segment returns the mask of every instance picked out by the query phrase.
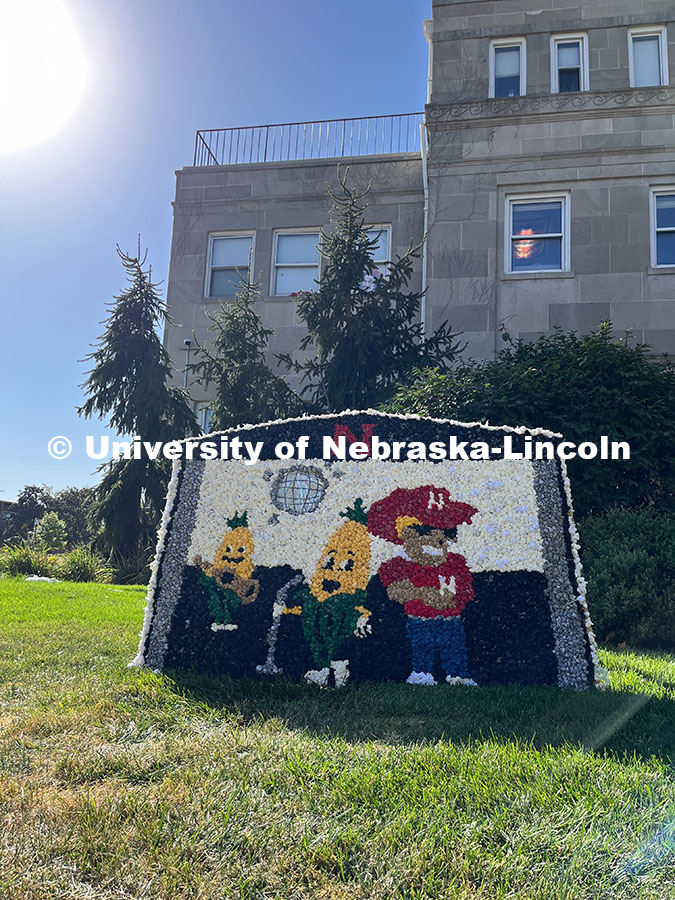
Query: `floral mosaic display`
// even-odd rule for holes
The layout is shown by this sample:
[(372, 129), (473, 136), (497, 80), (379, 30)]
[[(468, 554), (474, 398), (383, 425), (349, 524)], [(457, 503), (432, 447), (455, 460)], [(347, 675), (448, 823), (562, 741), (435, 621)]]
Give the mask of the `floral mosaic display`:
[[(587, 604), (565, 463), (556, 458), (543, 460), (489, 458), (433, 461), (418, 454), (392, 461), (361, 454), (357, 459), (325, 458), (324, 438), (341, 436), (370, 448), (372, 439), (426, 444), (454, 437), (497, 447), (508, 432), (515, 446), (532, 435), (557, 443), (563, 438), (541, 431), (500, 428), (363, 411), (291, 420), (231, 430), (227, 435), (264, 443), (256, 465), (230, 459), (192, 459), (176, 462), (160, 534), (136, 664), (159, 669), (192, 669), (237, 677), (288, 678), (327, 688), (367, 680), (392, 680), (416, 685), (551, 684), (580, 689), (603, 683)], [(305, 435), (305, 459), (277, 459), (272, 449), (280, 442), (295, 443)]]

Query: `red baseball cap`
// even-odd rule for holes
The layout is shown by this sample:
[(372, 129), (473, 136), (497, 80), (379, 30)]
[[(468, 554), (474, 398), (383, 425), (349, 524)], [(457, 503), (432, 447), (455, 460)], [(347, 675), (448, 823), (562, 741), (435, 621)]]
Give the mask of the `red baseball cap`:
[(443, 530), (453, 528), (462, 523), (470, 523), (472, 516), (479, 511), (469, 504), (452, 500), (448, 490), (431, 485), (425, 485), (413, 489), (399, 488), (386, 497), (371, 504), (368, 515), (368, 528), (372, 534), (398, 544), (403, 543), (395, 525), (400, 517), (409, 517), (424, 525)]

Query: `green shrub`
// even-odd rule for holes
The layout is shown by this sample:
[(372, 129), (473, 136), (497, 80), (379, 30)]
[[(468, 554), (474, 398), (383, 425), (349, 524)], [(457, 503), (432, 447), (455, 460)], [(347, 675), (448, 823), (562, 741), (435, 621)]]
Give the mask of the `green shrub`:
[(0, 549), (0, 572), (6, 575), (14, 577), (24, 575), (35, 575), (51, 577), (57, 577), (57, 558), (49, 555), (44, 551), (33, 548), (25, 541), (6, 545)]
[(153, 554), (148, 550), (140, 550), (135, 553), (123, 555), (115, 551), (110, 558), (110, 565), (112, 569), (114, 583), (126, 585), (139, 584), (148, 584), (150, 577), (150, 570)]
[(35, 544), (41, 549), (47, 551), (63, 551), (66, 539), (66, 524), (61, 520), (56, 512), (50, 511), (43, 516), (37, 526), (35, 534)]
[(450, 418), (467, 422), (482, 421), (492, 424), (546, 428), (560, 433), (571, 442), (597, 441), (605, 434), (612, 441), (628, 441), (632, 450), (630, 460), (571, 460), (568, 465), (578, 515), (622, 505), (631, 508), (655, 503), (665, 509), (675, 509), (675, 456), (663, 449), (675, 445), (675, 366), (672, 362), (651, 360), (648, 346), (613, 340), (609, 322), (594, 333), (583, 337), (559, 331), (532, 343), (510, 340), (494, 361), (462, 363), (448, 375), (425, 371), (412, 386), (403, 386), (386, 408), (391, 412)]
[(598, 515), (589, 516), (579, 522), (585, 576), (588, 582), (588, 596), (590, 612), (599, 639), (641, 647), (675, 649), (675, 516), (658, 512), (649, 508), (635, 511), (617, 508)]
[(112, 579), (114, 573), (101, 557), (88, 548), (84, 547), (79, 547), (74, 549), (60, 558), (58, 570), (59, 575), (63, 580), (78, 582), (90, 582), (109, 583)]

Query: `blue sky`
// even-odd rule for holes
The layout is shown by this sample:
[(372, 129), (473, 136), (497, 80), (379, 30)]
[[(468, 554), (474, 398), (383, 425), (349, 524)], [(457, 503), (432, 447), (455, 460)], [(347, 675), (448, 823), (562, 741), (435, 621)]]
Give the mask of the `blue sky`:
[[(82, 401), (83, 359), (102, 330), (105, 306), (125, 283), (114, 245), (133, 251), (139, 231), (157, 279), (167, 277), (175, 170), (191, 162), (196, 129), (418, 111), (425, 103), (427, 55), (421, 20), (430, 16), (430, 0), (214, 0), (65, 0), (84, 46), (90, 73), (85, 93), (74, 115), (53, 138), (2, 157), (0, 232), (0, 333), (3, 342), (0, 400), (0, 499), (15, 499), (23, 484), (44, 483), (54, 488), (95, 483), (94, 464), (84, 454), (84, 435), (105, 433), (101, 423), (81, 420), (74, 410)], [(52, 461), (45, 448), (50, 437), (61, 434), (70, 437), (75, 449), (68, 460)]]

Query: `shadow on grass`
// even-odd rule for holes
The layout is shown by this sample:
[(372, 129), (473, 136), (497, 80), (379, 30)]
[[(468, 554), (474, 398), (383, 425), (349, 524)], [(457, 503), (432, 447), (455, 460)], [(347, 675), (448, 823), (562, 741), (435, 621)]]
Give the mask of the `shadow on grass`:
[(220, 679), (191, 673), (165, 673), (177, 692), (242, 718), (246, 722), (277, 718), (290, 728), (308, 731), (315, 735), (338, 736), (350, 741), (376, 740), (391, 743), (414, 743), (447, 740), (460, 744), (488, 738), (505, 741), (520, 740), (539, 748), (569, 744), (622, 757), (627, 754), (648, 758), (655, 755), (669, 761), (675, 754), (675, 702), (643, 694), (618, 691), (596, 691), (578, 692), (550, 687), (515, 686), (453, 687), (442, 684), (432, 688), (397, 684), (368, 684), (327, 691), (282, 680), (268, 683), (246, 680)]

